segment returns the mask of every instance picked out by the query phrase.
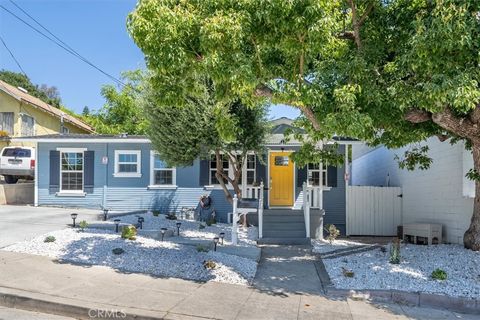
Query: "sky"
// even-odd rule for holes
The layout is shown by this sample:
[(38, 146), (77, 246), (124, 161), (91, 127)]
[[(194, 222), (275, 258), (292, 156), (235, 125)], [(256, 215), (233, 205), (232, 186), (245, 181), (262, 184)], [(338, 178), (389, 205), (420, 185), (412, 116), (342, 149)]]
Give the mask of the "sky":
[[(55, 35), (91, 62), (114, 77), (119, 78), (122, 71), (145, 68), (143, 54), (130, 37), (126, 29), (126, 16), (135, 8), (136, 0), (12, 0)], [(0, 35), (33, 83), (58, 87), (64, 105), (78, 113), (87, 105), (92, 111), (99, 109), (105, 102), (100, 92), (102, 85), (114, 83), (109, 78), (48, 40), (18, 20), (0, 7)], [(286, 117), (294, 118), (299, 115), (299, 111), (286, 105), (271, 106), (270, 118)], [(20, 72), (19, 68), (2, 43), (0, 43), (0, 68)], [(42, 29), (32, 21), (8, 0), (0, 0), (0, 4), (40, 30)]]

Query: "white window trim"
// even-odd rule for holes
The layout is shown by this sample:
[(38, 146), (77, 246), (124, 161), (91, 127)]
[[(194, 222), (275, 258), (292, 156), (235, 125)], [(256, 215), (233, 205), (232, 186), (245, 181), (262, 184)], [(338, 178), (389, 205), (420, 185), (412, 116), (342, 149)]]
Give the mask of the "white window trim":
[[(60, 152), (59, 157), (60, 157), (59, 166), (59, 192), (56, 193), (56, 196), (85, 196), (86, 194), (84, 191), (85, 168), (85, 157), (84, 152), (87, 151), (87, 148), (57, 148), (56, 150)], [(80, 190), (62, 190), (62, 153), (82, 153), (82, 157), (83, 161), (82, 166), (82, 189)]]
[(154, 170), (155, 172), (154, 163), (154, 158), (158, 153), (152, 150), (150, 152), (150, 183), (148, 187), (148, 189), (175, 189), (177, 188), (176, 179), (176, 167), (169, 168), (157, 169), (155, 170), (162, 170), (166, 171), (167, 170), (172, 171), (172, 184), (168, 185), (158, 185), (154, 184)]
[[(220, 183), (218, 183), (217, 179), (215, 179), (215, 183), (212, 182), (211, 175), (211, 171), (217, 170), (211, 168), (210, 163), (212, 161), (210, 157), (209, 161), (208, 165), (209, 183), (209, 184), (204, 186), (205, 189), (222, 189)], [(245, 169), (248, 171), (253, 171), (254, 173), (254, 182), (256, 179), (256, 169), (257, 171), (256, 164), (256, 159), (257, 155), (253, 152), (247, 152), (247, 155), (254, 155), (255, 157), (255, 168), (253, 169)], [(233, 169), (231, 165), (230, 161), (228, 161), (228, 173), (229, 177), (233, 176)], [(227, 188), (229, 189), (233, 189), (232, 185), (228, 182), (227, 184)], [(252, 184), (248, 184), (246, 185), (251, 187), (254, 185)], [(241, 188), (242, 184), (239, 184), (239, 188)], [(244, 164), (246, 167), (246, 160)], [(214, 156), (214, 153), (210, 154)], [(220, 153), (223, 155), (223, 152)]]
[[(114, 153), (114, 170), (113, 177), (130, 178), (138, 178), (142, 176), (141, 171), (141, 150), (115, 150)], [(119, 172), (119, 155), (122, 154), (133, 154), (137, 155), (137, 172), (127, 173)]]
[[(312, 172), (319, 172), (319, 177), (321, 185), (323, 190), (330, 190), (331, 188), (332, 187), (328, 186), (328, 164), (319, 163), (319, 169), (309, 169), (309, 164), (307, 164), (307, 179), (309, 180), (310, 177)], [(325, 173), (325, 181), (326, 183), (327, 184), (323, 185), (323, 173)], [(320, 185), (316, 186), (314, 187), (319, 187)]]

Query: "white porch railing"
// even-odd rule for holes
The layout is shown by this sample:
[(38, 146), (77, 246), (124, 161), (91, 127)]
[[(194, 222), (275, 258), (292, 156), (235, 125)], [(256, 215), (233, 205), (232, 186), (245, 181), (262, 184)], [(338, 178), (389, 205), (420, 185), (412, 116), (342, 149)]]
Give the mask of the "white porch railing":
[[(306, 235), (307, 239), (311, 237), (310, 232), (310, 209), (315, 208), (313, 209), (318, 209), (323, 210), (323, 186), (312, 186), (307, 184), (307, 182), (303, 182), (303, 206), (305, 225)], [(322, 222), (319, 230), (323, 230), (323, 217), (321, 220)]]
[(262, 188), (259, 186), (247, 186), (244, 194), (242, 190), (242, 198), (250, 198), (259, 199), (260, 197), (261, 192), (260, 191)]
[(263, 213), (264, 199), (263, 192), (264, 186), (262, 181), (259, 187), (246, 187), (246, 196), (243, 195), (243, 198), (251, 198), (258, 199), (258, 211), (256, 209), (254, 208), (238, 208), (238, 198), (236, 194), (234, 195), (233, 202), (232, 232), (232, 244), (237, 246), (238, 240), (238, 223), (242, 215), (246, 215), (250, 212), (254, 212), (257, 211), (258, 213), (258, 226), (259, 238), (263, 238)]
[(318, 186), (307, 186), (310, 202), (310, 207), (313, 208), (318, 209), (322, 209), (323, 207), (323, 198), (322, 187)]

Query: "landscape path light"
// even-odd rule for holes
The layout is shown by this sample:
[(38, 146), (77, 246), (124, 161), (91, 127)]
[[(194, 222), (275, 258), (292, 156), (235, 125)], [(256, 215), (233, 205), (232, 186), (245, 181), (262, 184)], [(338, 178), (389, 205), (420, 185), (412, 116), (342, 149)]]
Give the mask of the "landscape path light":
[(107, 221), (108, 217), (108, 213), (109, 209), (105, 208), (103, 208), (103, 216), (104, 214), (103, 219), (103, 221)]
[(118, 233), (119, 229), (119, 224), (121, 220), (119, 219), (114, 219), (115, 227), (115, 232)]
[(73, 221), (72, 227), (73, 225), (74, 229), (76, 225), (75, 221), (78, 215), (77, 213), (73, 213), (72, 212), (71, 217)]
[(163, 227), (160, 229), (161, 233), (161, 241), (165, 240), (164, 239), (164, 236), (167, 230), (167, 228)]
[(177, 236), (181, 235), (179, 234), (180, 230), (179, 232), (181, 226), (181, 222), (177, 222), (176, 224), (177, 230)]
[(214, 244), (214, 251), (216, 251), (218, 242), (219, 242), (219, 237), (215, 237), (213, 238)]
[(219, 235), (219, 236), (221, 240), (221, 245), (225, 244), (224, 243), (225, 232), (224, 234), (224, 232), (220, 232)]
[(143, 225), (144, 219), (143, 217), (138, 217), (138, 222), (140, 226), (140, 229), (143, 229)]

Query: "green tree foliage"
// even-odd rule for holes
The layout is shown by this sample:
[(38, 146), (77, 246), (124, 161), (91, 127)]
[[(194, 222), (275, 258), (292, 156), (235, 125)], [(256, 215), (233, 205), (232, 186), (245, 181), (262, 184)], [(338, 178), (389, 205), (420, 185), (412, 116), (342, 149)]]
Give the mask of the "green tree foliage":
[[(161, 159), (171, 166), (187, 166), (192, 164), (194, 160), (199, 158), (208, 159), (212, 156), (215, 157), (217, 170), (216, 175), (218, 182), (222, 187), (228, 201), (232, 201), (232, 196), (228, 189), (228, 183), (232, 186), (237, 196), (241, 198), (240, 184), (242, 167), (250, 150), (263, 155), (263, 147), (268, 130), (266, 115), (267, 107), (264, 103), (250, 108), (237, 101), (225, 104), (216, 99), (216, 90), (209, 81), (198, 81), (196, 87), (202, 91), (196, 91), (196, 96), (186, 97), (181, 104), (173, 106), (166, 103), (163, 96), (155, 90), (149, 90), (144, 101), (144, 109), (149, 123), (148, 134)], [(230, 174), (222, 170), (224, 160), (229, 162), (232, 173)]]
[(1, 80), (15, 87), (21, 87), (27, 90), (30, 95), (34, 96), (47, 103), (55, 107), (60, 108), (61, 106), (61, 100), (60, 95), (57, 88), (53, 86), (49, 86), (45, 84), (39, 86), (32, 83), (30, 79), (25, 75), (21, 73), (18, 73), (2, 69), (0, 72), (0, 80)]
[(83, 114), (83, 119), (93, 127), (97, 133), (108, 134), (113, 134), (126, 133), (136, 135), (142, 135), (146, 133), (147, 123), (146, 118), (141, 106), (142, 94), (144, 83), (144, 72), (139, 70), (124, 72), (122, 75), (122, 81), (127, 84), (119, 88), (113, 85), (103, 85), (101, 92), (106, 101), (103, 107), (97, 112), (93, 113), (89, 110), (88, 114)]
[[(226, 0), (222, 1), (210, 0), (140, 0), (135, 10), (128, 16), (128, 28), (134, 40), (144, 53), (155, 83), (162, 84), (162, 94), (173, 102), (180, 97), (197, 90), (194, 80), (199, 74), (211, 78), (221, 96), (237, 95), (249, 103), (260, 97), (269, 97), (272, 101), (288, 104), (301, 110), (302, 116), (297, 123), (309, 133), (310, 145), (336, 134), (362, 139), (372, 144), (384, 144), (388, 147), (399, 147), (437, 135), (442, 141), (451, 138), (464, 140), (472, 146), (475, 172), (480, 172), (480, 54), (480, 2), (476, 0), (457, 1), (453, 0), (349, 0), (341, 1), (319, 0)], [(480, 251), (480, 181), (477, 180), (473, 214), (471, 224), (464, 237), (465, 247)], [(409, 158), (427, 162), (423, 154)]]

